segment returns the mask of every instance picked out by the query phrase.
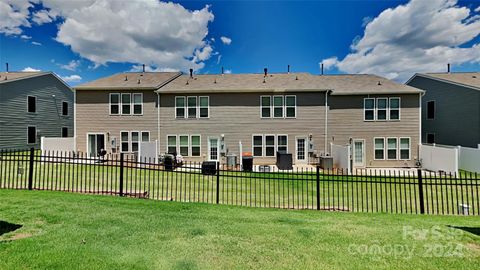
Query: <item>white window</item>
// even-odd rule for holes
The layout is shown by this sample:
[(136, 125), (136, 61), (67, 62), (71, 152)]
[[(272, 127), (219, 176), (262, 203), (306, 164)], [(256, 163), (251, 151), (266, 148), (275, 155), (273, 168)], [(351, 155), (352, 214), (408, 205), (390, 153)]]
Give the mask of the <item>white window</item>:
[(375, 99), (371, 98), (365, 98), (364, 101), (364, 120), (367, 121), (374, 121), (375, 119)]
[(282, 96), (274, 96), (273, 99), (273, 114), (274, 118), (283, 118), (284, 116), (284, 97)]
[(261, 135), (253, 135), (253, 144), (252, 142), (253, 148), (253, 156), (259, 157), (263, 156), (263, 136)]
[(265, 152), (264, 150), (265, 156), (270, 157), (275, 156), (275, 135), (265, 135)]
[(397, 154), (397, 146), (398, 148), (397, 142), (397, 138), (387, 138), (387, 159), (390, 160), (394, 160), (398, 159)]
[(181, 135), (179, 136), (180, 150), (180, 155), (184, 156), (188, 156), (189, 154), (189, 136), (187, 135)]
[(286, 117), (287, 118), (295, 118), (296, 116), (296, 96), (289, 95), (291, 96), (285, 96), (285, 107), (286, 113), (285, 111)]
[(149, 142), (150, 140), (150, 132), (148, 131), (142, 131), (141, 134), (141, 141), (144, 142)]
[(167, 153), (176, 155), (177, 153), (177, 136), (175, 135), (168, 135), (167, 138)]
[(197, 118), (197, 97), (193, 96), (189, 96), (187, 99), (188, 117), (189, 118)]
[(410, 138), (400, 138), (400, 159), (403, 160), (410, 160)]
[(110, 99), (110, 114), (113, 115), (117, 115), (121, 112), (119, 111), (120, 103), (120, 94), (116, 93), (111, 93), (110, 96), (109, 101)]
[(374, 159), (378, 160), (382, 160), (385, 159), (385, 139), (383, 138), (375, 138), (374, 141)]
[(131, 113), (131, 94), (129, 93), (123, 93), (121, 94), (122, 114), (125, 115), (130, 115)]
[(390, 98), (389, 101), (389, 120), (400, 120), (400, 98)]
[(202, 118), (208, 118), (209, 116), (209, 97), (207, 96), (203, 96), (199, 97), (199, 117)]
[(201, 152), (201, 148), (200, 144), (201, 140), (200, 139), (200, 135), (193, 135), (192, 134), (190, 143), (191, 147), (191, 156), (200, 156)]
[(377, 120), (387, 120), (387, 113), (388, 107), (387, 103), (388, 99), (386, 98), (377, 98), (376, 102), (377, 106)]
[(129, 152), (129, 132), (125, 131), (122, 131), (121, 133), (120, 140), (120, 145), (121, 147), (120, 151), (123, 152)]
[(269, 118), (272, 116), (271, 113), (271, 109), (272, 105), (271, 98), (270, 96), (261, 96), (261, 117), (264, 118)]
[(36, 143), (37, 135), (36, 127), (34, 126), (28, 126), (27, 129), (27, 144), (34, 144)]
[(284, 152), (288, 152), (288, 136), (286, 135), (278, 135), (277, 138), (277, 151)]
[(176, 114), (176, 118), (185, 118), (186, 114), (185, 113), (185, 109), (186, 105), (185, 101), (185, 97), (176, 97), (175, 100)]
[(434, 120), (435, 118), (435, 101), (428, 101), (427, 104), (427, 119), (430, 120)]
[(36, 97), (34, 96), (27, 96), (27, 111), (30, 113), (35, 113), (36, 111)]
[(134, 93), (133, 96), (133, 114), (136, 115), (142, 115), (143, 113), (143, 94), (141, 93)]
[(138, 152), (139, 148), (139, 132), (137, 131), (132, 131), (131, 134), (131, 151), (134, 152)]

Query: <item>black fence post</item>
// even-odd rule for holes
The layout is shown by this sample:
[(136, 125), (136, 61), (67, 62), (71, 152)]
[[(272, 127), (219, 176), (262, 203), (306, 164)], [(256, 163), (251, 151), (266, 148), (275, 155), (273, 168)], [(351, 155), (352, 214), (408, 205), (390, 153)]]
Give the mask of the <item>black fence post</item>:
[(319, 171), (319, 167), (317, 164), (316, 169), (316, 200), (317, 198), (316, 204), (317, 210), (320, 210), (320, 190), (319, 183), (320, 185), (319, 177), (320, 179)]
[(216, 188), (216, 204), (219, 204), (219, 192), (220, 182), (219, 184), (220, 176), (220, 162), (217, 162), (217, 171)]
[(420, 213), (423, 214), (425, 213), (424, 200), (422, 175), (422, 170), (420, 169), (417, 170), (418, 180), (419, 197), (420, 207)]
[(28, 188), (28, 190), (33, 190), (33, 181), (34, 163), (34, 153), (35, 149), (32, 147), (30, 150), (29, 168)]
[(119, 185), (119, 194), (120, 196), (124, 196), (123, 190), (124, 178), (124, 153), (121, 153), (120, 156), (120, 168)]

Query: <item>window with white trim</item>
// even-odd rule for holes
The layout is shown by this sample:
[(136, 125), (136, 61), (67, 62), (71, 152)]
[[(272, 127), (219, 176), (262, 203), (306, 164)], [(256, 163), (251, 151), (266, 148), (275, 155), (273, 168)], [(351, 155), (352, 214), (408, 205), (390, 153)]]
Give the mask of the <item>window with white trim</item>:
[(270, 118), (271, 116), (271, 109), (272, 105), (271, 96), (261, 96), (261, 117), (264, 118)]
[(400, 120), (400, 98), (396, 97), (392, 98), (389, 98), (389, 120)]
[(132, 131), (131, 134), (130, 139), (131, 137), (131, 151), (134, 152), (138, 152), (139, 148), (139, 132), (137, 131)]
[(189, 136), (187, 135), (179, 135), (179, 154), (183, 156), (188, 156), (189, 154)]
[(265, 135), (265, 155), (266, 157), (270, 157), (275, 156), (275, 135)]
[(390, 160), (396, 160), (397, 158), (397, 138), (387, 138), (387, 159)]
[(288, 136), (286, 135), (278, 135), (277, 138), (277, 151), (285, 152), (285, 154), (288, 150)]
[(110, 114), (113, 115), (118, 115), (120, 112), (119, 107), (120, 109), (120, 94), (116, 93), (110, 93)]
[(187, 98), (187, 102), (188, 118), (197, 118), (197, 97), (195, 96), (190, 96), (188, 97)]
[(383, 138), (375, 138), (374, 141), (374, 158), (377, 160), (381, 160), (385, 159), (385, 139)]
[(133, 96), (133, 114), (136, 115), (142, 115), (143, 113), (143, 94), (141, 93), (134, 93)]
[(175, 135), (168, 135), (167, 138), (167, 153), (172, 154), (177, 154), (177, 136)]
[(263, 136), (261, 135), (253, 135), (253, 156), (259, 157), (263, 156)]
[(200, 156), (201, 154), (201, 147), (200, 142), (201, 144), (200, 135), (191, 135), (190, 139), (191, 151), (191, 156)]
[(375, 99), (373, 98), (365, 98), (364, 101), (364, 120), (367, 121), (374, 121), (375, 119)]
[(175, 106), (176, 118), (185, 118), (186, 114), (185, 113), (185, 109), (186, 105), (185, 100), (187, 98), (183, 97), (175, 97)]
[(199, 99), (199, 117), (202, 118), (208, 118), (209, 116), (209, 97), (207, 96), (200, 96)]
[(141, 141), (144, 142), (149, 142), (150, 140), (150, 132), (146, 131), (142, 131), (141, 134)]
[(296, 96), (292, 95), (290, 95), (285, 97), (285, 113), (286, 118), (295, 118), (296, 116)]
[(36, 97), (34, 96), (27, 96), (27, 111), (30, 113), (36, 113)]
[(121, 147), (120, 151), (123, 152), (129, 152), (129, 132), (127, 131), (122, 131), (120, 137), (120, 147)]
[(386, 98), (377, 98), (376, 102), (377, 106), (377, 116), (376, 120), (387, 120), (387, 112), (388, 108), (387, 103), (388, 99)]
[(400, 138), (400, 160), (410, 160), (410, 138)]
[(284, 116), (284, 97), (282, 96), (274, 96), (273, 99), (273, 117), (276, 118), (283, 118)]
[(131, 94), (129, 93), (122, 93), (121, 96), (121, 104), (122, 112), (121, 110), (122, 115), (130, 115), (131, 113)]

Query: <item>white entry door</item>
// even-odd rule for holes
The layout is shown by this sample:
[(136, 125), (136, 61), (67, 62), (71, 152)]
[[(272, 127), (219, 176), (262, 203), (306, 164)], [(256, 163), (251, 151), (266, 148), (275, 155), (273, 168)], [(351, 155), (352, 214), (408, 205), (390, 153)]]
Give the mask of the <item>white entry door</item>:
[(297, 137), (296, 140), (296, 151), (295, 158), (297, 163), (306, 163), (307, 161), (307, 137)]
[(211, 161), (219, 161), (219, 138), (217, 137), (209, 137), (208, 142), (208, 160)]
[(353, 166), (356, 167), (365, 167), (365, 141), (363, 140), (353, 140)]

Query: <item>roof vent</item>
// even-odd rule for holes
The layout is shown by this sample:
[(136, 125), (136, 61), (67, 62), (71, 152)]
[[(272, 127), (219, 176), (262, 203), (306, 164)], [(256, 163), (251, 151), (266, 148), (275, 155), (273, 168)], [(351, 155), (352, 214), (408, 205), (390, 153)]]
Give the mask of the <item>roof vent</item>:
[(264, 77), (266, 77), (268, 73), (268, 69), (266, 68), (264, 68)]
[(189, 70), (190, 74), (190, 78), (193, 78), (193, 70), (191, 67)]
[(287, 73), (290, 73), (290, 65), (288, 65), (287, 68)]
[(142, 72), (145, 72), (145, 64), (143, 64), (142, 67)]
[(217, 82), (215, 77), (214, 82), (215, 85)]
[(266, 83), (265, 77), (263, 80), (263, 83)]
[(138, 79), (137, 84), (140, 84), (141, 83), (140, 79)]
[(298, 80), (298, 76), (296, 76), (295, 80)]
[(382, 85), (381, 81), (378, 81), (377, 85)]
[(222, 65), (221, 70), (221, 75), (224, 75), (224, 67)]
[(187, 79), (186, 84), (187, 85), (189, 85), (189, 81)]
[(125, 81), (128, 81), (128, 78), (126, 74), (125, 79)]
[(472, 78), (477, 78), (477, 76), (476, 75), (472, 75)]
[(6, 62), (6, 71), (8, 74), (9, 70), (9, 64), (10, 63)]
[(448, 63), (447, 66), (447, 73), (450, 73), (450, 63)]

